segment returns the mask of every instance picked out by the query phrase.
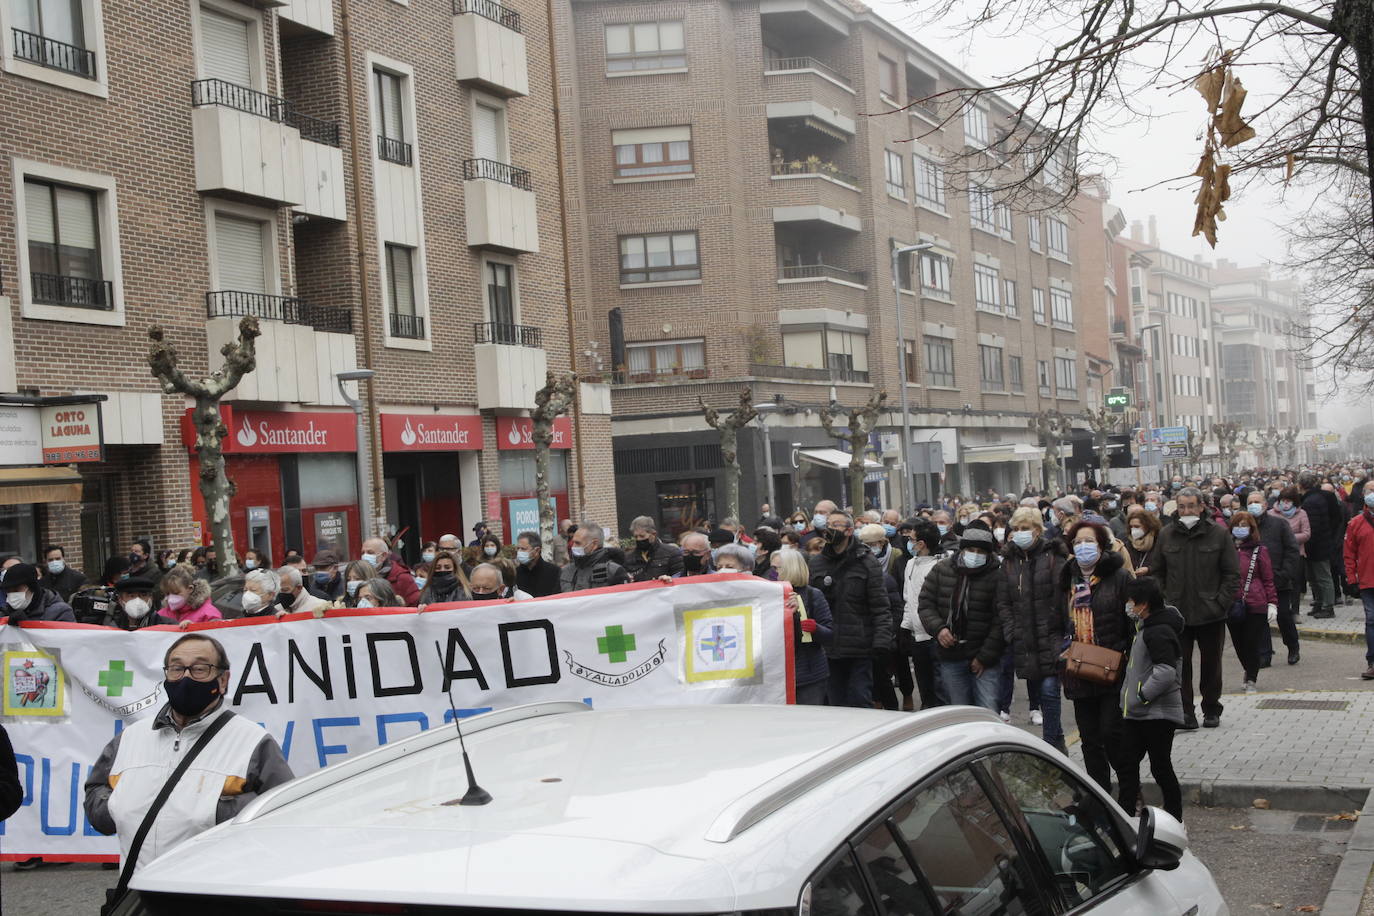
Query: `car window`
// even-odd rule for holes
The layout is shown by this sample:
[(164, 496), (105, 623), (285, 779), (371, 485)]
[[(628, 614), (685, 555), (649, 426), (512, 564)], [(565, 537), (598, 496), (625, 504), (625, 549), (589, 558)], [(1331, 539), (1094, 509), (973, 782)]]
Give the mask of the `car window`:
[(851, 855), (846, 854), (811, 881), (811, 916), (876, 916), (861, 875)]
[(1026, 873), (1017, 848), (997, 809), (969, 770), (960, 768), (919, 791), (893, 814), (891, 821), (906, 844), (937, 899), (939, 913), (963, 916), (1013, 916), (1042, 913), (1043, 907)]
[(1109, 888), (1132, 871), (1130, 862), (1105, 803), (1080, 780), (1058, 764), (1033, 754), (1008, 751), (991, 755), (982, 762), (1004, 788), (1010, 802), (1020, 811), (1063, 895), (1070, 906), (1080, 905)]
[(909, 860), (903, 844), (893, 833), (886, 820), (855, 843), (855, 852), (866, 870), (884, 912), (889, 916), (935, 916), (936, 911)]

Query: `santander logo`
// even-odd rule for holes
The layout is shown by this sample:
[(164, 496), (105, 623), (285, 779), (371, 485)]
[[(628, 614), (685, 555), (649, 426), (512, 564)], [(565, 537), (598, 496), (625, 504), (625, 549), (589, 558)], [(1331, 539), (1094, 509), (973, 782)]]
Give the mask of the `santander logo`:
[(250, 422), (241, 424), (236, 434), (236, 439), (239, 445), (245, 448), (252, 448), (258, 443), (258, 437)]
[(400, 434), (400, 438), (403, 444), (408, 447), (414, 445), (417, 440), (417, 436), (408, 417), (404, 425), (403, 429)]
[(512, 446), (519, 446), (523, 442), (519, 424), (515, 423), (510, 423), (507, 439)]

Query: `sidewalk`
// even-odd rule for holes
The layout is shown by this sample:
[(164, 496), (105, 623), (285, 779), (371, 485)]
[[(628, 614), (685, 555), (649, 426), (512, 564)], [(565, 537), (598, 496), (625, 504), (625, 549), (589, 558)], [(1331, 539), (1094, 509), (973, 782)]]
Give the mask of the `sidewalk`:
[[(1299, 639), (1316, 639), (1357, 644), (1363, 646), (1365, 642), (1365, 622), (1362, 602), (1358, 599), (1350, 599), (1349, 606), (1342, 606), (1338, 603), (1334, 609), (1336, 616), (1331, 619), (1313, 619), (1310, 615), (1310, 603), (1304, 595), (1303, 608), (1304, 612), (1298, 619)], [(1280, 636), (1277, 626), (1270, 626), (1276, 640)]]

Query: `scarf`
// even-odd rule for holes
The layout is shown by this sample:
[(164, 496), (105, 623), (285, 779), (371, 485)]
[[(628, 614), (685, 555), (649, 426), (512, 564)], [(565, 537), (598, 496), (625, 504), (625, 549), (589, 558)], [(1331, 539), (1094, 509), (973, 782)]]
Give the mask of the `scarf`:
[(1143, 538), (1137, 539), (1131, 536), (1129, 539), (1133, 547), (1140, 552), (1145, 553), (1152, 549), (1156, 536), (1152, 533), (1146, 533)]

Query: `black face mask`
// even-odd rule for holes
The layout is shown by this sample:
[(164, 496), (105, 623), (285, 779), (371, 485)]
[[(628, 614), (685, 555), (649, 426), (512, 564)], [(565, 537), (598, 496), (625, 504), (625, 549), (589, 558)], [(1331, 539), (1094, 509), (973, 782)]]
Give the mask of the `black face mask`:
[(474, 591), (470, 593), (470, 600), (475, 601), (480, 601), (493, 600), (499, 598), (500, 596), (498, 592), (480, 592)]
[(699, 572), (703, 567), (703, 558), (699, 555), (688, 553), (684, 553), (683, 558), (684, 570), (688, 572)]
[(294, 602), (295, 596), (286, 592), (278, 593), (275, 603), (283, 608), (289, 609)]
[(434, 574), (430, 579), (430, 584), (440, 590), (446, 590), (452, 588), (456, 582), (456, 574), (452, 572), (439, 572)]
[(635, 541), (637, 549), (640, 552), (646, 554), (650, 553), (653, 549), (654, 541), (648, 538), (636, 538)]
[(187, 674), (176, 681), (168, 680), (164, 682), (169, 702), (173, 710), (183, 716), (189, 717), (199, 714), (221, 695), (218, 678), (208, 681), (197, 681)]
[(833, 543), (836, 539), (838, 532), (827, 527), (819, 529), (816, 533), (821, 539), (827, 543)]

